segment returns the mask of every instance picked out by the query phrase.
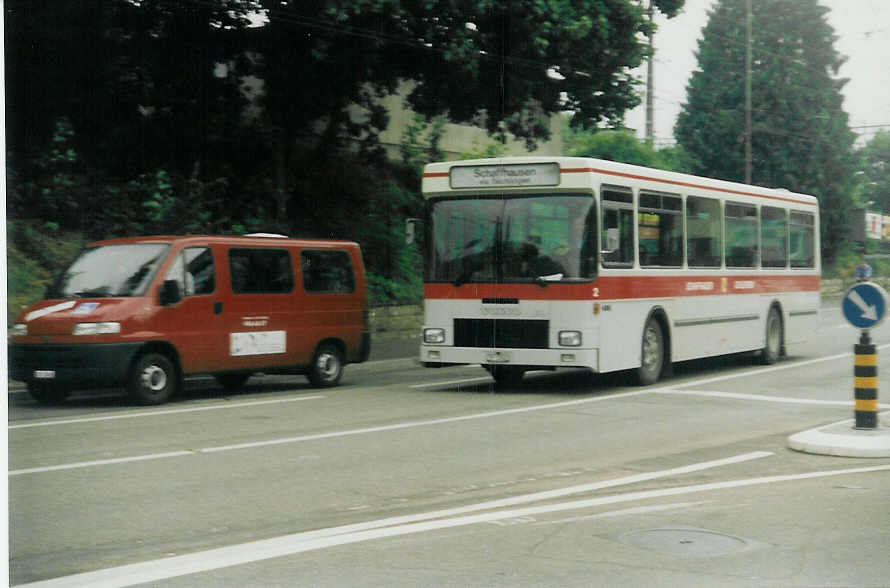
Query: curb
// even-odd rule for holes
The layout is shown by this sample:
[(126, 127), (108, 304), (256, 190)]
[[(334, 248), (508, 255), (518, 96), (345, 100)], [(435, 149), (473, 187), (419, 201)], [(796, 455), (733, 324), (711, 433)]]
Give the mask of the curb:
[(847, 457), (874, 458), (890, 457), (890, 428), (881, 424), (875, 429), (857, 429), (853, 427), (854, 419), (850, 419), (827, 425), (792, 435), (788, 439), (788, 447), (794, 450), (814, 454)]

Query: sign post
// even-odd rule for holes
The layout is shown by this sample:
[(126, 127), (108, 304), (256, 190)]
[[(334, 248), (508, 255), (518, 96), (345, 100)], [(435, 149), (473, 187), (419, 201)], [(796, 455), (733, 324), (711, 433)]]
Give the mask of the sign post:
[(885, 317), (888, 304), (888, 293), (877, 284), (870, 282), (861, 282), (849, 288), (842, 301), (842, 311), (847, 321), (853, 326), (861, 330), (860, 342), (854, 346), (854, 375), (855, 429), (876, 429), (878, 425), (878, 380), (876, 347), (870, 339), (869, 330), (879, 324)]

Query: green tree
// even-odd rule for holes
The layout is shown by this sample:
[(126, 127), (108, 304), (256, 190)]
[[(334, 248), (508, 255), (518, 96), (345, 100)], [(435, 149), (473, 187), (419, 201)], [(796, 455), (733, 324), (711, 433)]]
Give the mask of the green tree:
[[(847, 80), (836, 77), (844, 59), (832, 46), (836, 37), (827, 21), (827, 10), (814, 0), (752, 0), (751, 80), (752, 96), (752, 183), (759, 185), (785, 188), (818, 196), (821, 206), (823, 254), (828, 260), (846, 236), (852, 193), (855, 161), (853, 153), (854, 136), (848, 126), (848, 117), (842, 109), (841, 90)], [(698, 47), (698, 66), (687, 87), (687, 98), (676, 123), (675, 134), (680, 145), (693, 156), (697, 174), (742, 182), (745, 176), (746, 0), (720, 0), (711, 12)]]
[(874, 209), (890, 212), (890, 131), (880, 131), (858, 152), (860, 159), (860, 173), (856, 175), (860, 183), (860, 198), (863, 203), (874, 202)]
[(633, 133), (627, 130), (574, 131), (566, 130), (564, 151), (569, 155), (596, 158), (673, 171), (690, 172), (692, 165), (689, 157), (681, 147), (673, 147), (657, 150), (649, 143), (638, 140)]

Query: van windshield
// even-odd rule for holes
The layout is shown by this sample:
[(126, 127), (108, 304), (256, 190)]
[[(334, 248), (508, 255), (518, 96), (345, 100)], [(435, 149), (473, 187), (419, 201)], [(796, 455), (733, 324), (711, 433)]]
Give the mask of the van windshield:
[(74, 261), (59, 277), (46, 294), (47, 299), (69, 298), (122, 297), (140, 296), (144, 293), (169, 249), (169, 244), (147, 243), (100, 246), (84, 249)]

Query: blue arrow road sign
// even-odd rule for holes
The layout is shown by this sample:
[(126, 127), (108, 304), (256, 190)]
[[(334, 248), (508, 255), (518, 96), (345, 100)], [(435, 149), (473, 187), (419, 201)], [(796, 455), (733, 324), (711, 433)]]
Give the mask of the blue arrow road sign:
[(870, 329), (880, 323), (885, 317), (887, 306), (887, 292), (880, 286), (871, 282), (863, 282), (855, 285), (848, 290), (842, 301), (842, 311), (847, 321), (855, 327), (862, 329)]

